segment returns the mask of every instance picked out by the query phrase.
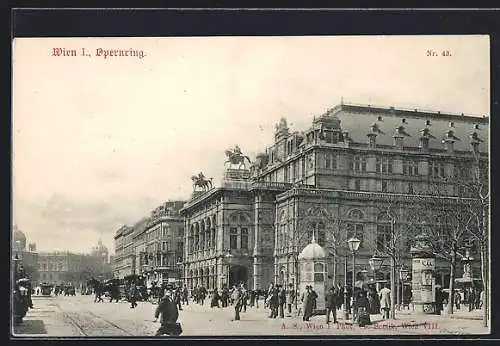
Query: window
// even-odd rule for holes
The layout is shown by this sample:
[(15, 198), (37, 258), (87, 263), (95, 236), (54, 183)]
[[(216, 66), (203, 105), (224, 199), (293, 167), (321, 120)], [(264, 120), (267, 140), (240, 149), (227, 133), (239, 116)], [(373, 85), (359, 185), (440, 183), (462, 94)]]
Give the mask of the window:
[(414, 161), (407, 161), (405, 160), (403, 164), (403, 174), (412, 176), (413, 175), (418, 175), (418, 163)]
[(413, 194), (414, 192), (414, 187), (412, 182), (409, 182), (408, 185), (408, 193)]
[(248, 229), (246, 228), (242, 228), (241, 231), (241, 249), (248, 249)]
[(434, 178), (445, 178), (445, 167), (443, 163), (434, 161), (429, 163), (429, 171), (428, 173), (429, 175), (430, 176)]
[(366, 172), (366, 157), (362, 156), (356, 155), (353, 160), (353, 171), (358, 172)]
[(347, 239), (354, 237), (358, 238), (361, 242), (360, 244), (360, 248), (363, 247), (363, 241), (364, 225), (360, 223), (356, 223), (352, 222), (353, 223), (349, 223), (346, 225), (347, 233)]
[(168, 250), (167, 246), (167, 242), (163, 242), (162, 245), (162, 249), (163, 251), (167, 251)]
[(387, 157), (377, 157), (376, 160), (376, 172), (379, 173), (392, 173), (392, 162), (391, 158)]
[(382, 191), (383, 192), (387, 192), (387, 188), (388, 184), (387, 181), (382, 181), (381, 187)]
[(380, 224), (378, 225), (377, 226), (377, 241), (376, 246), (377, 250), (383, 251), (385, 249), (390, 245), (391, 235), (391, 228), (390, 224)]
[(181, 237), (182, 235), (183, 237), (183, 227), (178, 227), (177, 236)]
[(354, 184), (355, 185), (354, 189), (358, 191), (361, 190), (361, 183), (360, 179), (355, 179)]
[(237, 244), (238, 232), (237, 228), (230, 228), (230, 249), (237, 249)]
[(182, 242), (177, 242), (177, 251), (183, 251), (184, 245), (184, 243)]

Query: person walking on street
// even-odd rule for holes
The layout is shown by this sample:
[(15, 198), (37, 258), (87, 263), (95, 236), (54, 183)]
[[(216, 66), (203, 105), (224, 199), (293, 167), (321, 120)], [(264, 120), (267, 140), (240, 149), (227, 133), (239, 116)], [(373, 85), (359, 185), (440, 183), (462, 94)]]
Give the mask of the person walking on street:
[(436, 313), (437, 315), (441, 315), (441, 311), (443, 310), (443, 293), (441, 287), (437, 286), (436, 289), (435, 295)]
[(379, 295), (380, 305), (383, 315), (383, 319), (389, 319), (389, 312), (391, 305), (391, 290), (389, 289), (387, 284), (380, 290)]
[(270, 308), (271, 312), (269, 318), (276, 318), (278, 315), (278, 305), (279, 301), (278, 300), (279, 298), (278, 291), (277, 287), (273, 287), (271, 291), (269, 291), (268, 304)]
[(232, 295), (233, 303), (234, 301), (235, 315), (234, 320), (236, 321), (240, 320), (240, 312), (242, 305), (242, 295), (241, 287), (237, 287), (239, 288), (235, 288)]
[(286, 292), (283, 286), (281, 285), (279, 285), (278, 299), (279, 311), (279, 316), (280, 318), (284, 318), (284, 310), (286, 302)]
[(156, 322), (161, 313), (161, 326), (155, 334), (156, 336), (165, 335), (179, 336), (183, 330), (177, 322), (179, 314), (176, 303), (173, 298), (172, 287), (171, 285), (167, 285), (164, 296), (157, 307), (154, 315), (155, 319), (154, 322)]
[(211, 308), (216, 307), (220, 308), (219, 302), (220, 298), (220, 296), (217, 289), (214, 289), (211, 300)]
[(182, 307), (181, 302), (182, 298), (181, 297), (181, 293), (179, 288), (176, 288), (174, 292), (174, 302), (177, 304), (179, 312), (180, 311), (182, 311)]
[(182, 300), (183, 304), (188, 305), (189, 305), (189, 302), (188, 297), (189, 293), (186, 285), (185, 284), (182, 292)]
[(287, 310), (289, 315), (293, 314), (292, 313), (292, 305), (294, 304), (295, 298), (295, 293), (293, 288), (293, 284), (289, 284), (288, 291), (287, 289), (286, 294)]
[(306, 290), (303, 294), (301, 298), (303, 305), (303, 321), (309, 321), (310, 317), (312, 316), (314, 299), (315, 299), (314, 294), (312, 290), (312, 286), (306, 286)]
[(132, 284), (129, 291), (129, 300), (131, 304), (131, 307), (129, 308), (135, 308), (137, 305), (136, 301), (137, 301), (138, 292), (137, 288), (135, 284)]
[(330, 322), (330, 314), (333, 314), (333, 323), (337, 323), (336, 310), (337, 297), (336, 292), (334, 287), (331, 287), (330, 289), (325, 296), (326, 317), (326, 323), (329, 324)]

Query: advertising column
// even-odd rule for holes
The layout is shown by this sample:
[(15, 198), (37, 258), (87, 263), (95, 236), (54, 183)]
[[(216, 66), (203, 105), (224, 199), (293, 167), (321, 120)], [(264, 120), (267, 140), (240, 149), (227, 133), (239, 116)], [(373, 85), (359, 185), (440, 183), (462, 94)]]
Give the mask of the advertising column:
[(435, 257), (426, 244), (427, 239), (421, 235), (416, 237), (416, 241), (415, 246), (411, 248), (412, 262), (412, 301), (414, 305), (415, 313), (431, 314), (435, 313), (434, 279), (435, 265)]

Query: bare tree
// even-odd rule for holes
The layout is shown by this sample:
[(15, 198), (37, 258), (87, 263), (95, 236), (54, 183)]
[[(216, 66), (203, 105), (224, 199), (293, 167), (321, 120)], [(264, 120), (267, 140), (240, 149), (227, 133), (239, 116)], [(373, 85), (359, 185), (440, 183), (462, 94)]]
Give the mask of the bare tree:
[(378, 226), (384, 227), (384, 223), (388, 227), (381, 229), (377, 229), (377, 236), (376, 253), (389, 258), (391, 270), (390, 277), (391, 301), (390, 318), (395, 319), (396, 287), (396, 270), (402, 263), (402, 258), (405, 251), (406, 253), (406, 243), (409, 241), (408, 236), (409, 232), (407, 232), (408, 224), (413, 222), (413, 218), (407, 214), (408, 207), (404, 205), (402, 201), (396, 200), (389, 200), (382, 203), (378, 208), (379, 209)]
[(415, 211), (420, 222), (421, 231), (427, 240), (427, 244), (434, 255), (448, 263), (450, 267), (449, 297), (448, 301), (447, 310), (447, 314), (453, 314), (453, 306), (455, 283), (455, 278), (458, 256), (462, 255), (461, 251), (473, 218), (463, 198), (455, 197), (446, 197), (448, 194), (449, 182), (444, 180), (440, 183), (433, 183), (429, 185), (429, 189), (427, 195), (420, 196), (419, 208)]
[(481, 273), (481, 277), (483, 284), (484, 295), (483, 310), (483, 326), (488, 327), (489, 305), (488, 306), (489, 296), (489, 224), (488, 217), (490, 206), (489, 179), (489, 173), (487, 165), (476, 157), (475, 167), (471, 177), (463, 172), (470, 172), (470, 168), (465, 166), (460, 167), (454, 177), (454, 183), (456, 194), (466, 206), (466, 210), (472, 216), (472, 220), (468, 227), (468, 233), (471, 239), (477, 243), (480, 253)]

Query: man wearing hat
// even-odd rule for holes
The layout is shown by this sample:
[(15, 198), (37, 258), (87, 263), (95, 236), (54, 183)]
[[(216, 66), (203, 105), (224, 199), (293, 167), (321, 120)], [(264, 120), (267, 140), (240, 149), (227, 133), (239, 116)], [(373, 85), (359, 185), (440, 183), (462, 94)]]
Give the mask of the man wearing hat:
[(330, 315), (332, 312), (333, 316), (333, 322), (337, 324), (336, 311), (336, 301), (337, 297), (334, 286), (333, 288), (332, 286), (325, 296), (326, 317), (326, 323), (329, 324), (330, 322)]
[(161, 326), (156, 333), (156, 336), (163, 335), (169, 335), (176, 336), (181, 334), (182, 330), (177, 322), (179, 314), (175, 300), (174, 302), (173, 289), (173, 285), (168, 284), (165, 289), (165, 294), (157, 307), (155, 311), (155, 318), (154, 322), (156, 322), (161, 313)]

